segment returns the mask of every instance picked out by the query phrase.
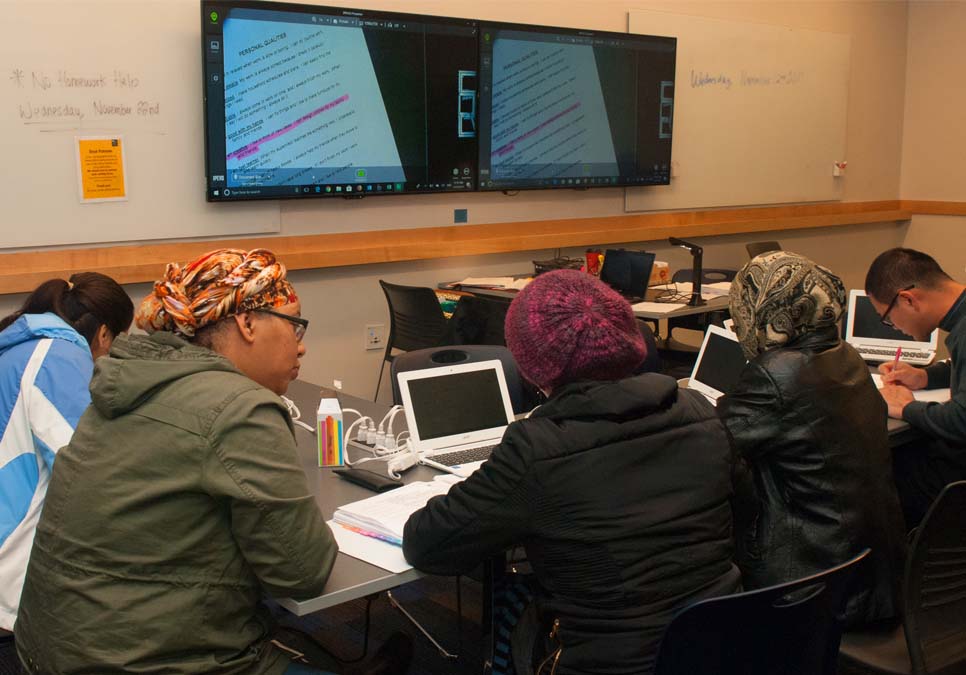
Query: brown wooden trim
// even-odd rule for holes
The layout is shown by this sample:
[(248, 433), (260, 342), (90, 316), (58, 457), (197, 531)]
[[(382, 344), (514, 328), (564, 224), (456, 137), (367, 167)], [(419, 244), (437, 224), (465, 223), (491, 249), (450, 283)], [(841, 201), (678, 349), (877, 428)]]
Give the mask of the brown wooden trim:
[(335, 234), (215, 240), (21, 252), (0, 254), (0, 294), (26, 292), (53, 276), (65, 277), (77, 271), (94, 270), (110, 275), (121, 283), (150, 282), (160, 277), (167, 262), (189, 260), (215, 247), (272, 248), (290, 269), (307, 269), (556, 248), (652, 241), (672, 236), (690, 237), (840, 226), (867, 223), (910, 220), (911, 212), (902, 206), (911, 202), (888, 201), (831, 203), (631, 214), (609, 217), (483, 224)]
[(916, 215), (937, 215), (960, 216), (966, 216), (966, 202), (960, 201), (934, 201), (912, 200), (903, 200), (900, 202), (902, 210), (907, 210)]

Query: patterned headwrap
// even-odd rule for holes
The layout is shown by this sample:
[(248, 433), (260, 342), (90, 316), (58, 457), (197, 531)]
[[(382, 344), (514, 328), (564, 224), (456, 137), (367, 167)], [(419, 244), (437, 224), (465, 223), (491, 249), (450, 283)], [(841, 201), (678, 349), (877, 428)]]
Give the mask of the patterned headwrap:
[(278, 307), (298, 301), (291, 283), (285, 280), (286, 268), (277, 261), (273, 253), (265, 249), (256, 249), (247, 252), (239, 249), (219, 249), (210, 252), (183, 266), (173, 262), (167, 265), (163, 278), (155, 283), (153, 290), (142, 302), (136, 314), (136, 325), (147, 332), (169, 331), (184, 337), (193, 337), (196, 331), (225, 317), (264, 307)]
[(734, 279), (730, 292), (730, 309), (735, 325), (735, 330), (746, 358), (750, 360), (764, 351), (784, 345), (809, 332), (823, 327), (835, 325), (842, 314), (846, 299), (845, 289), (841, 280), (827, 269), (798, 254), (782, 251), (775, 251), (758, 256), (745, 265)]

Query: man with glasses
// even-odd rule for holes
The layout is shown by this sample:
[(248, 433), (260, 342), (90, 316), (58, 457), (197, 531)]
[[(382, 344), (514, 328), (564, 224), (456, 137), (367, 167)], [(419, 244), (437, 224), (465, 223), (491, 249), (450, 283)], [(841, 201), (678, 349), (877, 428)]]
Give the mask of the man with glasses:
[[(966, 353), (966, 286), (953, 280), (928, 254), (905, 248), (894, 248), (879, 255), (872, 264), (866, 277), (865, 288), (869, 298), (884, 324), (894, 327), (918, 340), (925, 340), (937, 327), (948, 332), (945, 342), (951, 358), (924, 368), (917, 368), (905, 363), (886, 363), (879, 367), (885, 384), (882, 394), (887, 403), (890, 416), (902, 419), (926, 433), (933, 441), (915, 448), (900, 449), (895, 455), (897, 484), (910, 526), (918, 522), (932, 501), (947, 483), (966, 478)], [(951, 401), (940, 404), (914, 401), (912, 390), (951, 387)]]
[[(108, 356), (99, 360), (91, 386), (92, 401), (69, 444), (58, 456), (29, 564), (16, 635), (20, 657), (28, 673), (290, 673), (287, 656), (271, 644), (271, 616), (258, 604), (263, 591), (282, 597), (311, 597), (321, 594), (338, 552), (335, 540), (320, 513), (299, 462), (291, 420), (280, 396), (298, 375), (307, 321), (300, 317), (300, 303), (282, 265), (269, 250), (220, 249), (184, 265), (171, 264), (138, 309), (136, 323), (151, 335), (119, 335)], [(393, 669), (373, 672), (404, 672), (406, 663)]]

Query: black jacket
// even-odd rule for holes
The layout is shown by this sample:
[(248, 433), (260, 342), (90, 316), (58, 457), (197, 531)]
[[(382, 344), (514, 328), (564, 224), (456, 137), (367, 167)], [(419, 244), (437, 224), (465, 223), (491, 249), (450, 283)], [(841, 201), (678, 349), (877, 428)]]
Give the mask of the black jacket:
[(546, 623), (559, 618), (562, 651), (558, 674), (649, 674), (664, 627), (678, 608), (702, 598), (734, 592), (739, 588), (739, 574), (732, 563), (731, 456), (724, 430), (710, 405), (697, 393), (678, 390), (675, 380), (659, 374), (645, 374), (617, 382), (577, 382), (560, 389), (528, 419), (511, 424), (489, 461), (445, 496), (435, 498), (409, 519), (404, 532), (404, 554), (416, 568), (438, 574), (466, 573), (486, 557), (522, 543), (541, 586), (540, 613)]
[(739, 517), (739, 560), (746, 588), (754, 588), (797, 579), (844, 562), (866, 547), (872, 548), (871, 564), (864, 568), (859, 592), (851, 598), (847, 617), (853, 621), (888, 618), (898, 614), (896, 593), (902, 573), (905, 550), (902, 517), (893, 481), (885, 404), (870, 376), (868, 367), (851, 346), (840, 340), (834, 328), (807, 334), (789, 345), (762, 353), (745, 367), (733, 392), (719, 399), (718, 410), (738, 455), (750, 465), (757, 494), (757, 517), (744, 524)]
[(930, 436), (941, 439), (951, 448), (950, 456), (962, 467), (966, 467), (966, 410), (966, 377), (963, 373), (966, 368), (966, 291), (963, 292), (940, 323), (938, 327), (948, 332), (945, 342), (951, 358), (926, 367), (928, 378), (927, 388), (951, 387), (951, 400), (945, 403), (911, 402), (903, 409), (903, 419), (918, 428), (925, 430)]

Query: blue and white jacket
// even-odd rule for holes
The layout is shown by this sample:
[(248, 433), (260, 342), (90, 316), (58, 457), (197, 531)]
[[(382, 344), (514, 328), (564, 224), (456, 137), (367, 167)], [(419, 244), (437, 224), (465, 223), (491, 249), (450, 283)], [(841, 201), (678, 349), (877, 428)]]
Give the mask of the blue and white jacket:
[(68, 443), (82, 413), (90, 403), (89, 386), (93, 370), (92, 354), (86, 340), (58, 316), (48, 313), (22, 316), (0, 333), (0, 629), (13, 630), (27, 564), (56, 452)]

